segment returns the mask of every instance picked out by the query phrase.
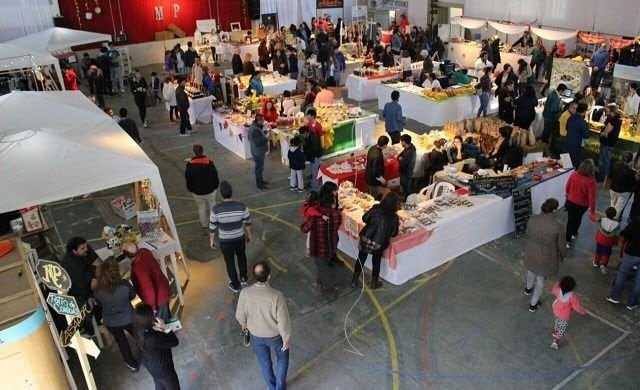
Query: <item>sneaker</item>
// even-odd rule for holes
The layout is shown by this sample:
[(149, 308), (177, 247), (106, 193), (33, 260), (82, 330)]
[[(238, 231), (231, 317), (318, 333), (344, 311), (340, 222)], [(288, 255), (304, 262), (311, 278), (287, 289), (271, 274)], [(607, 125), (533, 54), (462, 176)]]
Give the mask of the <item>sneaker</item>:
[(558, 344), (555, 340), (551, 343), (550, 347), (551, 349), (558, 350)]
[(296, 191), (297, 188), (292, 186), (291, 188), (290, 186), (290, 191)]
[(527, 288), (526, 285), (524, 289), (524, 293), (526, 296), (530, 296), (533, 290), (533, 288)]
[(148, 121), (144, 121), (143, 126), (145, 128), (147, 128), (149, 126), (149, 122)]
[(534, 305), (530, 305), (529, 307), (529, 311), (533, 313), (534, 312), (535, 312), (540, 308), (541, 304), (541, 302), (539, 301)]
[(183, 137), (190, 136), (190, 134), (188, 133), (179, 133), (179, 136)]
[(248, 287), (248, 282), (246, 278), (242, 278), (241, 281), (241, 287)]
[(139, 371), (139, 367), (128, 365), (130, 364), (125, 363), (126, 366), (130, 371), (135, 372)]
[(607, 275), (608, 273), (607, 269), (604, 265), (600, 265), (599, 268), (602, 275)]
[(596, 264), (595, 260), (593, 263), (592, 261), (592, 267), (594, 268), (598, 268), (599, 266), (597, 262)]
[(605, 299), (609, 302), (613, 304), (619, 304), (620, 302), (620, 301), (615, 299), (610, 296), (607, 296)]
[(567, 249), (571, 249), (572, 247), (572, 243), (570, 242), (566, 242), (566, 247)]
[(638, 305), (637, 304), (635, 305), (626, 305), (626, 309), (630, 311), (632, 311), (636, 309), (637, 307), (638, 309)]
[(577, 238), (577, 232), (576, 234), (571, 236), (571, 239), (574, 240)]
[(242, 332), (243, 338), (243, 344), (245, 347), (249, 347), (250, 345), (251, 338), (250, 337), (250, 333), (248, 329), (244, 329)]
[(229, 289), (235, 293), (238, 293), (239, 292), (239, 288), (234, 287), (232, 282), (230, 281), (229, 280), (228, 285), (227, 285)]
[(306, 191), (303, 189), (297, 189), (297, 192), (299, 193), (303, 193)]

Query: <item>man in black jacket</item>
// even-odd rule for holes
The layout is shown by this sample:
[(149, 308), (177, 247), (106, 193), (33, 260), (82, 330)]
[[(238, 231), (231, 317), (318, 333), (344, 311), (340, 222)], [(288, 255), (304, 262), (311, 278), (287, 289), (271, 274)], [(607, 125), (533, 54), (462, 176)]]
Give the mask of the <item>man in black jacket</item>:
[(188, 41), (190, 42), (187, 42), (187, 49), (183, 55), (183, 59), (185, 67), (185, 74), (191, 74), (193, 65), (194, 65), (196, 57), (198, 56), (198, 54), (193, 47), (192, 41)]
[(320, 165), (320, 160), (323, 153), (320, 138), (317, 133), (310, 131), (308, 127), (304, 126), (299, 129), (299, 133), (305, 139), (303, 149), (305, 154), (306, 160), (310, 162), (311, 170), (311, 178), (309, 187), (313, 191), (318, 191), (320, 188), (318, 180), (318, 173)]
[(141, 138), (135, 121), (128, 117), (128, 112), (126, 108), (122, 107), (119, 111), (119, 115), (120, 119), (118, 123), (121, 128), (133, 139), (139, 144), (143, 143)]
[(389, 138), (383, 135), (379, 137), (377, 144), (371, 147), (368, 151), (365, 172), (365, 180), (369, 188), (369, 192), (374, 198), (378, 199), (379, 196), (389, 191), (386, 187), (386, 181), (384, 178), (384, 162), (383, 149), (386, 148), (389, 142)]
[(131, 82), (131, 89), (134, 99), (135, 103), (138, 108), (143, 127), (147, 128), (149, 124), (146, 118), (146, 100), (148, 85), (145, 79), (141, 75), (140, 71), (135, 70), (134, 77)]
[(412, 188), (411, 183), (414, 171), (416, 160), (416, 149), (412, 142), (411, 136), (407, 134), (400, 135), (400, 142), (404, 150), (398, 155), (398, 157), (400, 172), (400, 182), (405, 198), (412, 193)]
[(179, 85), (176, 89), (175, 93), (176, 97), (176, 102), (180, 117), (180, 127), (179, 131), (181, 136), (189, 136), (192, 130), (191, 126), (188, 112), (189, 106), (189, 101), (185, 91), (186, 79), (182, 75), (178, 80)]
[(201, 226), (203, 229), (207, 229), (209, 224), (209, 214), (213, 206), (215, 205), (216, 193), (219, 183), (218, 172), (213, 162), (203, 154), (203, 146), (196, 143), (193, 147), (193, 151), (195, 155), (186, 165), (185, 176), (187, 189), (191, 192), (198, 206), (198, 213)]

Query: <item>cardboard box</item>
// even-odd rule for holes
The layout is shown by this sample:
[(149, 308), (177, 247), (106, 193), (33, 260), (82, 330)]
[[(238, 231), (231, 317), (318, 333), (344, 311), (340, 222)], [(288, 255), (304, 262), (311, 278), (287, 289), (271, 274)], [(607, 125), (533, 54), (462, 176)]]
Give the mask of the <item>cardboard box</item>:
[(167, 26), (166, 30), (173, 32), (176, 36), (180, 38), (184, 38), (186, 35), (186, 33), (182, 29), (175, 25), (175, 24), (172, 23)]
[(155, 40), (158, 41), (174, 39), (175, 35), (174, 32), (170, 31), (162, 31), (160, 32), (156, 32), (155, 35)]

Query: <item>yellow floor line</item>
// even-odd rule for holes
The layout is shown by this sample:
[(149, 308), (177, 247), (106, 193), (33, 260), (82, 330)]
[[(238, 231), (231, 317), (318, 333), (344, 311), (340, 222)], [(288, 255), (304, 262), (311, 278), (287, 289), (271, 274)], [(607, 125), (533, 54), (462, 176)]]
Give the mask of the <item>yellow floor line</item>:
[(251, 209), (252, 210), (254, 211), (259, 210), (264, 210), (278, 207), (295, 204), (299, 204), (305, 201), (303, 200), (295, 200), (297, 201), (292, 201), (275, 204), (266, 206), (259, 207)]
[(268, 259), (273, 267), (281, 272), (286, 273), (288, 272), (288, 270), (283, 264), (278, 261), (272, 256), (268, 256), (267, 260)]

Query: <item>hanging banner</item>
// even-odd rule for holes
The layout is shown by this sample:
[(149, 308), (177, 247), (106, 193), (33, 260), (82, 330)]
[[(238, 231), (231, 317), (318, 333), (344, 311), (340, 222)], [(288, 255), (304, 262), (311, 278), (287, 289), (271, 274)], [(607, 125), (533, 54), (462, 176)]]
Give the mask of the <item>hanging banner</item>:
[(510, 24), (488, 21), (489, 26), (500, 32), (507, 34), (520, 34), (529, 28), (527, 25), (520, 25)]
[(612, 48), (616, 49), (620, 49), (633, 45), (635, 41), (634, 39), (616, 39), (612, 38), (608, 40)]
[(532, 27), (531, 29), (532, 33), (541, 38), (546, 40), (555, 41), (559, 41), (566, 40), (572, 38), (576, 36), (578, 32), (577, 30), (573, 31), (562, 31), (546, 29), (536, 28)]
[(589, 44), (599, 44), (604, 42), (608, 39), (605, 36), (601, 35), (593, 34), (586, 32), (579, 32), (578, 35), (579, 40), (584, 43)]
[(376, 11), (390, 11), (407, 12), (408, 8), (408, 0), (369, 0), (369, 6), (371, 10)]
[(487, 21), (483, 19), (476, 19), (465, 17), (459, 16), (451, 17), (450, 20), (451, 24), (456, 24), (468, 29), (477, 29), (482, 28), (486, 26)]
[(343, 0), (317, 0), (316, 7), (317, 9), (334, 8), (343, 8)]

